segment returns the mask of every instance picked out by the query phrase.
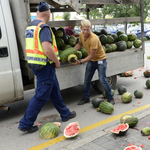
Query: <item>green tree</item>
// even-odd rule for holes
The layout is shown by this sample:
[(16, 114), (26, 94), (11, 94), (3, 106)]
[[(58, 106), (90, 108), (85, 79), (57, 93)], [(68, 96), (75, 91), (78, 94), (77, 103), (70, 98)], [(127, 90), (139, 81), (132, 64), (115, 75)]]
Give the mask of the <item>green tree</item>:
[(70, 20), (70, 16), (71, 16), (70, 12), (64, 12), (63, 15), (63, 19), (66, 20)]
[[(103, 9), (102, 7), (102, 10), (103, 18), (105, 18), (105, 16), (109, 14), (110, 15), (114, 18), (125, 17), (133, 17), (140, 16), (141, 12), (140, 9), (140, 5), (105, 5)], [(143, 1), (144, 13), (144, 18), (145, 20), (148, 15), (149, 17), (149, 13), (150, 14), (148, 10), (150, 10), (150, 0), (145, 0)]]

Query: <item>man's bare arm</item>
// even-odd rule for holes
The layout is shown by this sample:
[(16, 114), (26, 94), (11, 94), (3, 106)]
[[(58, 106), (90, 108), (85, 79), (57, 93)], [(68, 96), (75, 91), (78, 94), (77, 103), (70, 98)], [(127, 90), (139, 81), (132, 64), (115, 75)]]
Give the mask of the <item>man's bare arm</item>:
[(81, 49), (83, 46), (83, 44), (82, 43), (78, 43), (74, 48), (77, 50)]

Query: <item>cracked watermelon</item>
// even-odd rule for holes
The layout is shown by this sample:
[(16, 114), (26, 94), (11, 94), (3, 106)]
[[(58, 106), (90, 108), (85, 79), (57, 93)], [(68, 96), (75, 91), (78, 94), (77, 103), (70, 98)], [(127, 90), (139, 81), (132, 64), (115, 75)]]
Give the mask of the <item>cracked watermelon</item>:
[(80, 130), (79, 123), (78, 122), (74, 122), (69, 124), (68, 124), (64, 130), (64, 135), (66, 138), (70, 138), (74, 137), (78, 135)]
[(127, 147), (123, 150), (143, 150), (141, 148), (133, 145)]
[(111, 129), (110, 132), (111, 132), (118, 135), (123, 135), (128, 131), (129, 127), (129, 125), (127, 124), (122, 124), (120, 125), (114, 129)]

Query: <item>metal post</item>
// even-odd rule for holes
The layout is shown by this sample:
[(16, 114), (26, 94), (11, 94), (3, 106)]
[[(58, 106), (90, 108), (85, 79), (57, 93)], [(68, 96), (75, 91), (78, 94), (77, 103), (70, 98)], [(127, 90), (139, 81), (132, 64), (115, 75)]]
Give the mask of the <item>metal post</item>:
[(87, 19), (89, 19), (89, 9), (86, 4), (87, 15)]
[(144, 21), (143, 8), (143, 0), (140, 0), (140, 4), (141, 16), (141, 30), (142, 36), (141, 34), (142, 42), (142, 47), (145, 55), (145, 47), (144, 34)]

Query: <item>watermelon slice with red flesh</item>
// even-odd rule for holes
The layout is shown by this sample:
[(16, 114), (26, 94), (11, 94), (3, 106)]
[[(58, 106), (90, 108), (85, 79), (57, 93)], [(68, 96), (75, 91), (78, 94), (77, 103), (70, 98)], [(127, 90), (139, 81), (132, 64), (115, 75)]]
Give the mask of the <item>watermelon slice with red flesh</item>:
[(124, 149), (125, 150), (142, 150), (142, 148), (132, 145), (133, 146), (129, 146)]
[(122, 124), (115, 128), (116, 129), (111, 129), (110, 132), (111, 132), (118, 135), (124, 135), (127, 131), (129, 129), (129, 125), (126, 123), (127, 124)]
[(69, 124), (68, 124), (64, 131), (64, 135), (66, 138), (70, 138), (74, 137), (78, 135), (80, 130), (79, 123), (78, 122), (74, 122)]

